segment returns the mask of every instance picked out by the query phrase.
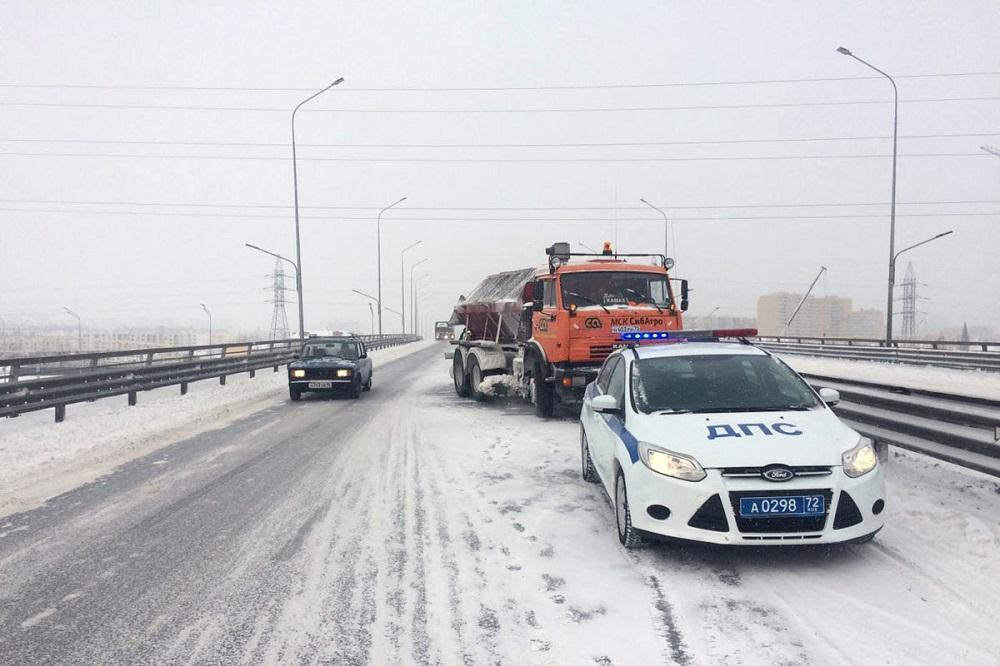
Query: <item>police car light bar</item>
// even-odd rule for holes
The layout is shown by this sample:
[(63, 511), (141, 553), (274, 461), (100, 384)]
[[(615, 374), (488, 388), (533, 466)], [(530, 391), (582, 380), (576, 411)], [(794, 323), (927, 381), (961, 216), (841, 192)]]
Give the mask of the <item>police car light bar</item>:
[(693, 330), (632, 332), (622, 334), (620, 340), (642, 342), (664, 340), (681, 340), (715, 338), (737, 338), (752, 337), (758, 334), (757, 328), (743, 328), (741, 329), (715, 329)]

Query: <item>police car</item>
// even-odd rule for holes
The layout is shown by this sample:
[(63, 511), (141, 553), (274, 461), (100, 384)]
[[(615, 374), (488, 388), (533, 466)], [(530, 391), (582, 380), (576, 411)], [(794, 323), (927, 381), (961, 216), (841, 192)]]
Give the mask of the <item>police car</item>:
[(817, 393), (780, 359), (746, 342), (723, 338), (756, 335), (755, 329), (623, 334), (622, 347), (609, 356), (586, 392), (581, 415), (582, 477), (603, 484), (614, 506), (619, 540), (627, 549), (641, 545), (645, 538), (669, 538), (735, 545), (821, 544), (868, 541), (883, 527), (886, 496), (880, 458), (875, 443), (842, 423), (829, 407), (839, 400), (838, 391), (823, 388)]

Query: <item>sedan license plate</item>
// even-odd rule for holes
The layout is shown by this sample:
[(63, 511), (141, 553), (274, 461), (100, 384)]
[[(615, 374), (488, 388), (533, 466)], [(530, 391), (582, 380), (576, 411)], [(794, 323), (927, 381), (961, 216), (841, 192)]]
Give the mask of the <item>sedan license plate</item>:
[(795, 517), (823, 515), (825, 511), (825, 497), (821, 495), (804, 495), (800, 496), (754, 497), (740, 497), (740, 513), (742, 518), (769, 517)]
[(314, 381), (308, 383), (308, 389), (332, 389), (332, 381)]

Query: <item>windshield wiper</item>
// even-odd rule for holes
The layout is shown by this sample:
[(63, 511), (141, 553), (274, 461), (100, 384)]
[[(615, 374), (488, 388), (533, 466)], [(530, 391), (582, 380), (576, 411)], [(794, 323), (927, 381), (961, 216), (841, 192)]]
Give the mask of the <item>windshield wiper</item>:
[(814, 406), (806, 404), (792, 404), (794, 405), (777, 406), (757, 407), (746, 410), (749, 411), (761, 411), (765, 412), (782, 411), (808, 411)]
[(688, 414), (693, 412), (689, 409), (664, 409), (655, 411), (654, 414), (658, 415), (671, 414)]
[(651, 300), (646, 299), (646, 297), (634, 290), (629, 288), (625, 288), (622, 290), (637, 297), (637, 303), (642, 304), (644, 303), (653, 305), (657, 309), (660, 314), (663, 314), (663, 310), (658, 304)]
[(599, 302), (586, 296), (579, 294), (575, 292), (568, 292), (567, 290), (566, 295), (597, 305), (602, 308), (605, 312), (610, 314), (610, 310), (606, 306)]

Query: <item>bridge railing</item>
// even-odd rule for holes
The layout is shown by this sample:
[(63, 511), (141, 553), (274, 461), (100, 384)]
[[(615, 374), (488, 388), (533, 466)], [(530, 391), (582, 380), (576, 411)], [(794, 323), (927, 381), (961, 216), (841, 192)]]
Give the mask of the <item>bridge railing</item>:
[(875, 339), (830, 338), (791, 336), (758, 336), (752, 340), (760, 346), (775, 353), (805, 355), (842, 359), (865, 360), (960, 369), (977, 369), (991, 371), (1000, 371), (1000, 342), (974, 342), (931, 340), (888, 341)]
[[(272, 368), (276, 372), (300, 352), (301, 342), (297, 339), (225, 343), (179, 347), (164, 347), (122, 351), (83, 353), (0, 359), (0, 417), (9, 417), (32, 411), (54, 408), (56, 422), (64, 421), (66, 405), (126, 394), (130, 405), (136, 405), (138, 392), (179, 384), (181, 395), (186, 393), (190, 382), (215, 378), (224, 386), (227, 376), (247, 372), (252, 378), (257, 370)], [(358, 336), (370, 351), (411, 342), (419, 338), (411, 335)]]

